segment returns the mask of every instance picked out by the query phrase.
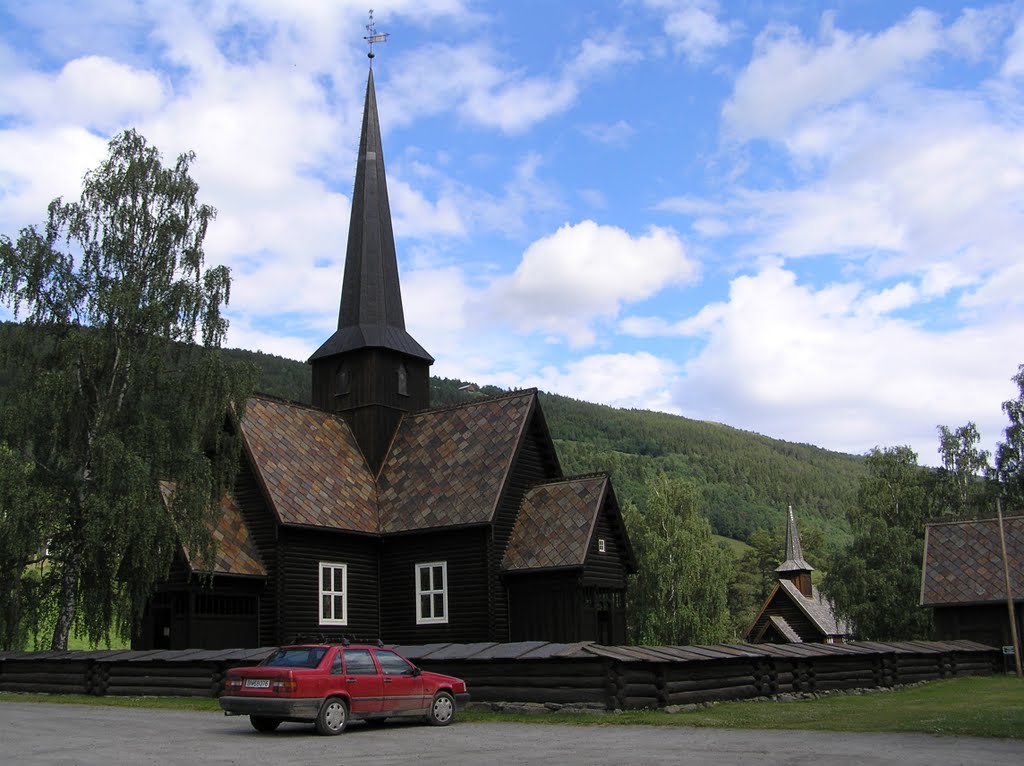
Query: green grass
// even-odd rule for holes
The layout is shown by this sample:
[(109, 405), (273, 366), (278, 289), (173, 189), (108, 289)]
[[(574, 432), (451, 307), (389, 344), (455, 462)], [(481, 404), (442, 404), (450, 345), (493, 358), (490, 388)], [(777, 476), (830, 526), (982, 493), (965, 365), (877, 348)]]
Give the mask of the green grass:
[[(878, 692), (859, 695), (835, 695), (813, 700), (791, 702), (749, 701), (726, 703), (693, 712), (669, 714), (661, 711), (633, 711), (604, 714), (514, 713), (468, 710), (460, 713), (460, 720), (476, 722), (527, 722), (536, 724), (678, 726), (753, 729), (788, 729), (853, 732), (912, 732), (943, 735), (1013, 738), (1024, 739), (1024, 681), (1013, 677), (995, 676), (940, 681), (891, 692)], [(0, 693), (0, 703), (7, 701), (59, 703), (214, 712), (221, 709), (213, 699), (157, 697), (96, 697), (92, 696)]]
[(751, 546), (742, 541), (714, 534), (711, 536), (716, 543), (725, 543), (729, 549), (737, 559), (741, 558), (745, 552), (751, 549)]

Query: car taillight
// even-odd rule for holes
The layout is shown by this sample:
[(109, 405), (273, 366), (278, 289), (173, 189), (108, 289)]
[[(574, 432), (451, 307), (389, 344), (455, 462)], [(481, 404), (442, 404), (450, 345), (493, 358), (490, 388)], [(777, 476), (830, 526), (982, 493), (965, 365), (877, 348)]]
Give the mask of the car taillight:
[(276, 679), (271, 682), (271, 690), (275, 693), (286, 695), (294, 693), (297, 689), (297, 683), (291, 678), (285, 679)]

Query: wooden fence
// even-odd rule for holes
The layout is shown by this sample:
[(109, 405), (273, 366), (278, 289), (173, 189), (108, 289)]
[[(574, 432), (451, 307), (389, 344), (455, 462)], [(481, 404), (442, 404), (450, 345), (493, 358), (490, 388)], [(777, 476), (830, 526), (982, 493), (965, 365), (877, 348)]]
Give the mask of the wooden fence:
[[(612, 709), (633, 709), (840, 689), (889, 687), (926, 680), (995, 673), (1001, 667), (997, 649), (969, 641), (881, 643), (622, 647), (585, 643), (441, 644), (395, 647), (404, 655), (425, 669), (465, 678), (474, 701), (585, 704)], [(273, 650), (266, 648), (229, 650), (28, 652), (0, 652), (0, 691), (71, 693), (98, 695), (149, 695), (215, 697), (221, 694), (227, 668), (255, 664)]]

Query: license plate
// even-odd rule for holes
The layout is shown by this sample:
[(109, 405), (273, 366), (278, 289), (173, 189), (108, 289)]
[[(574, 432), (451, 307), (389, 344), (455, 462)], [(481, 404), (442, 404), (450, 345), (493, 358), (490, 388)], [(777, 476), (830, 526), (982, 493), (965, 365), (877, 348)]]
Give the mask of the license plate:
[(244, 680), (244, 686), (248, 688), (270, 688), (270, 679), (256, 679), (250, 678)]

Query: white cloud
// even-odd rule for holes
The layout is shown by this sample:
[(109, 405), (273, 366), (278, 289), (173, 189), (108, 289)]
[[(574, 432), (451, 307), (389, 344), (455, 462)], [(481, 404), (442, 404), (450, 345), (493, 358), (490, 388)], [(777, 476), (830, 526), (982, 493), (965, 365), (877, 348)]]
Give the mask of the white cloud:
[(618, 228), (585, 220), (575, 225), (566, 224), (553, 234), (530, 244), (514, 274), (494, 281), (486, 298), (492, 309), (524, 330), (542, 330), (567, 339), (574, 345), (589, 345), (595, 341), (594, 321), (603, 318), (615, 318), (623, 304), (647, 298), (668, 286), (689, 283), (697, 277), (698, 264), (687, 255), (684, 245), (673, 231), (655, 227), (638, 237)]
[(560, 367), (548, 366), (526, 381), (526, 385), (588, 401), (616, 407), (631, 407), (653, 409), (668, 412), (678, 412), (671, 398), (671, 385), (679, 370), (674, 362), (644, 352), (634, 353), (598, 354), (571, 361)]
[[(935, 464), (935, 425), (976, 421), (987, 440), (999, 438), (1002, 418), (997, 404), (1009, 395), (1005, 381), (1017, 367), (1014, 321), (995, 321), (966, 329), (932, 332), (886, 314), (889, 309), (907, 304), (908, 286), (900, 286), (890, 291), (874, 292), (856, 284), (836, 284), (818, 290), (798, 283), (793, 273), (775, 265), (753, 275), (738, 277), (732, 282), (728, 300), (714, 307), (700, 324), (708, 335), (708, 343), (700, 354), (686, 364), (686, 375), (673, 394), (686, 416), (743, 423), (745, 428), (793, 441), (813, 443), (853, 453), (863, 452), (878, 444), (911, 443), (924, 462)], [(686, 324), (661, 329), (681, 331)]]
[(626, 120), (619, 120), (613, 123), (598, 123), (586, 125), (581, 128), (584, 135), (592, 141), (610, 146), (625, 147), (635, 130)]
[(1024, 14), (1017, 19), (1013, 34), (1006, 43), (1006, 56), (1001, 71), (1002, 76), (1006, 78), (1019, 78), (1024, 76)]
[(756, 40), (754, 58), (736, 79), (732, 95), (722, 108), (722, 116), (731, 135), (741, 141), (757, 138), (779, 139), (786, 134), (797, 120), (809, 111), (837, 105), (876, 86), (881, 82), (901, 75), (939, 49), (943, 42), (939, 17), (933, 12), (917, 9), (901, 22), (875, 35), (852, 35), (834, 27), (829, 14), (824, 17), (820, 45), (807, 40), (794, 27), (774, 27), (763, 32)]
[(719, 3), (715, 0), (644, 0), (646, 6), (664, 15), (664, 29), (675, 50), (683, 54), (693, 63), (703, 63), (708, 57), (710, 52), (727, 44), (732, 40), (736, 32), (735, 26), (719, 19)]
[(482, 42), (462, 45), (437, 44), (415, 50), (392, 66), (388, 92), (381, 97), (382, 114), (387, 112), (390, 125), (404, 124), (424, 115), (433, 115), (452, 109), (469, 122), (512, 134), (524, 132), (537, 123), (569, 109), (576, 101), (585, 83), (618, 65), (638, 58), (638, 54), (623, 40), (613, 36), (586, 38), (557, 75), (526, 75), (523, 71), (504, 68), (497, 52)]

